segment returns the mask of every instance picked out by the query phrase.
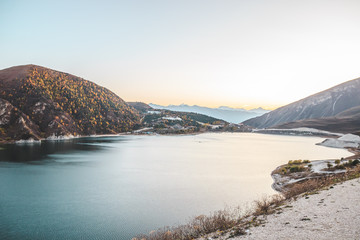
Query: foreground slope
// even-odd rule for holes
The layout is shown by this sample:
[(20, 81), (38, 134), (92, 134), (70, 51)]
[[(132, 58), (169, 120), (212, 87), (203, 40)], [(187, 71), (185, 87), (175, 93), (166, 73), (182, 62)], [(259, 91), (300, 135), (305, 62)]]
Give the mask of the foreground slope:
[[(96, 84), (73, 75), (34, 65), (26, 65), (8, 68), (0, 71), (0, 98), (6, 101), (0, 101), (0, 117), (8, 115), (7, 104), (10, 103), (21, 116), (32, 123), (28, 126), (35, 134), (30, 136), (35, 139), (49, 136), (102, 134), (111, 133), (117, 133), (131, 130), (138, 124), (139, 120), (138, 112), (126, 103), (119, 97), (109, 90)], [(13, 140), (26, 139), (26, 137), (19, 137), (18, 133), (13, 132), (2, 135)], [(0, 122), (0, 128), (4, 131), (15, 126), (6, 126)]]
[(341, 84), (293, 103), (282, 107), (258, 117), (246, 121), (243, 123), (258, 128), (266, 128), (276, 126), (284, 123), (307, 119), (321, 119), (329, 117), (334, 117), (352, 108), (360, 106), (360, 78), (358, 78)]
[(360, 200), (360, 179), (354, 179), (352, 180), (338, 184), (326, 190), (320, 191), (319, 193), (301, 197), (295, 201), (291, 202), (277, 210), (277, 214), (273, 214), (266, 217), (264, 224), (258, 227), (250, 228), (246, 235), (233, 238), (234, 240), (247, 239), (261, 240), (264, 239), (268, 240), (291, 239), (322, 239), (326, 240), (331, 239), (360, 239), (360, 228), (359, 230), (360, 219), (359, 215), (360, 207), (358, 203)]

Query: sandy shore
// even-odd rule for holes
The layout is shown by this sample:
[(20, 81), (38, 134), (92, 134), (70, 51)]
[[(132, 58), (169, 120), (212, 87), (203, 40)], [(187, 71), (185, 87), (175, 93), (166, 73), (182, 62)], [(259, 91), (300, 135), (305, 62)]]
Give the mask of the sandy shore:
[[(296, 200), (286, 202), (283, 206), (277, 209), (276, 213), (263, 217), (264, 223), (257, 227), (253, 227), (249, 229), (246, 235), (242, 236), (238, 236), (230, 239), (238, 240), (243, 239), (264, 239), (268, 240), (277, 239), (342, 239), (360, 239), (360, 179), (354, 179), (333, 186), (327, 190), (323, 190), (315, 194), (300, 197)], [(228, 239), (227, 235), (218, 237), (217, 239)]]

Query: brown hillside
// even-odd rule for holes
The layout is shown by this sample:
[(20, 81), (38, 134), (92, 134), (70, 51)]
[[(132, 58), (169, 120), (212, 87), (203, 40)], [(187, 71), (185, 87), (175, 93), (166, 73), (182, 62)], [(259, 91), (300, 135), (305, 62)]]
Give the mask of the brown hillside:
[(97, 134), (118, 133), (131, 130), (139, 124), (139, 119), (138, 112), (115, 94), (109, 90), (96, 84), (73, 75), (34, 65), (26, 65), (8, 68), (0, 71), (0, 98), (5, 99), (27, 116), (32, 122), (38, 126), (42, 137), (47, 137), (53, 135), (82, 135)]

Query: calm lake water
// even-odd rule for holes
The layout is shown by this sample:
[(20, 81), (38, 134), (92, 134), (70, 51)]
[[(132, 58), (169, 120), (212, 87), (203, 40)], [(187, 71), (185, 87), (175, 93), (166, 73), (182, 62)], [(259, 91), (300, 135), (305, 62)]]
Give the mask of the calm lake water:
[(207, 134), (182, 136), (124, 136), (75, 139), (66, 141), (49, 141), (31, 145), (6, 145), (0, 152), (0, 239), (130, 239), (138, 233), (145, 233), (161, 227), (183, 223), (197, 215), (204, 214), (230, 206), (242, 205), (249, 203), (265, 194), (273, 194), (270, 172), (279, 165), (295, 159), (308, 159), (312, 160), (344, 157), (352, 155), (345, 150), (328, 148), (314, 145), (322, 138), (308, 137), (268, 135), (251, 133), (211, 133)]

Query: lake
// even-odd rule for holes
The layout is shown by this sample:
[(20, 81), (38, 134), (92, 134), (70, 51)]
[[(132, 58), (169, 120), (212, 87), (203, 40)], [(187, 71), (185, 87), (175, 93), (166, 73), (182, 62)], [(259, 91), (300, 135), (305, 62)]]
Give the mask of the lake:
[(130, 239), (135, 235), (157, 229), (166, 225), (178, 225), (197, 215), (204, 214), (227, 207), (248, 204), (266, 194), (276, 193), (271, 189), (272, 179), (270, 174), (273, 169), (289, 160), (300, 159), (325, 159), (345, 157), (352, 155), (345, 150), (329, 148), (314, 145), (324, 139), (313, 137), (287, 136), (250, 133), (207, 133), (198, 135), (174, 136), (125, 136), (85, 138), (62, 141), (44, 141), (40, 144), (14, 145), (4, 145), (0, 151), (0, 239)]

